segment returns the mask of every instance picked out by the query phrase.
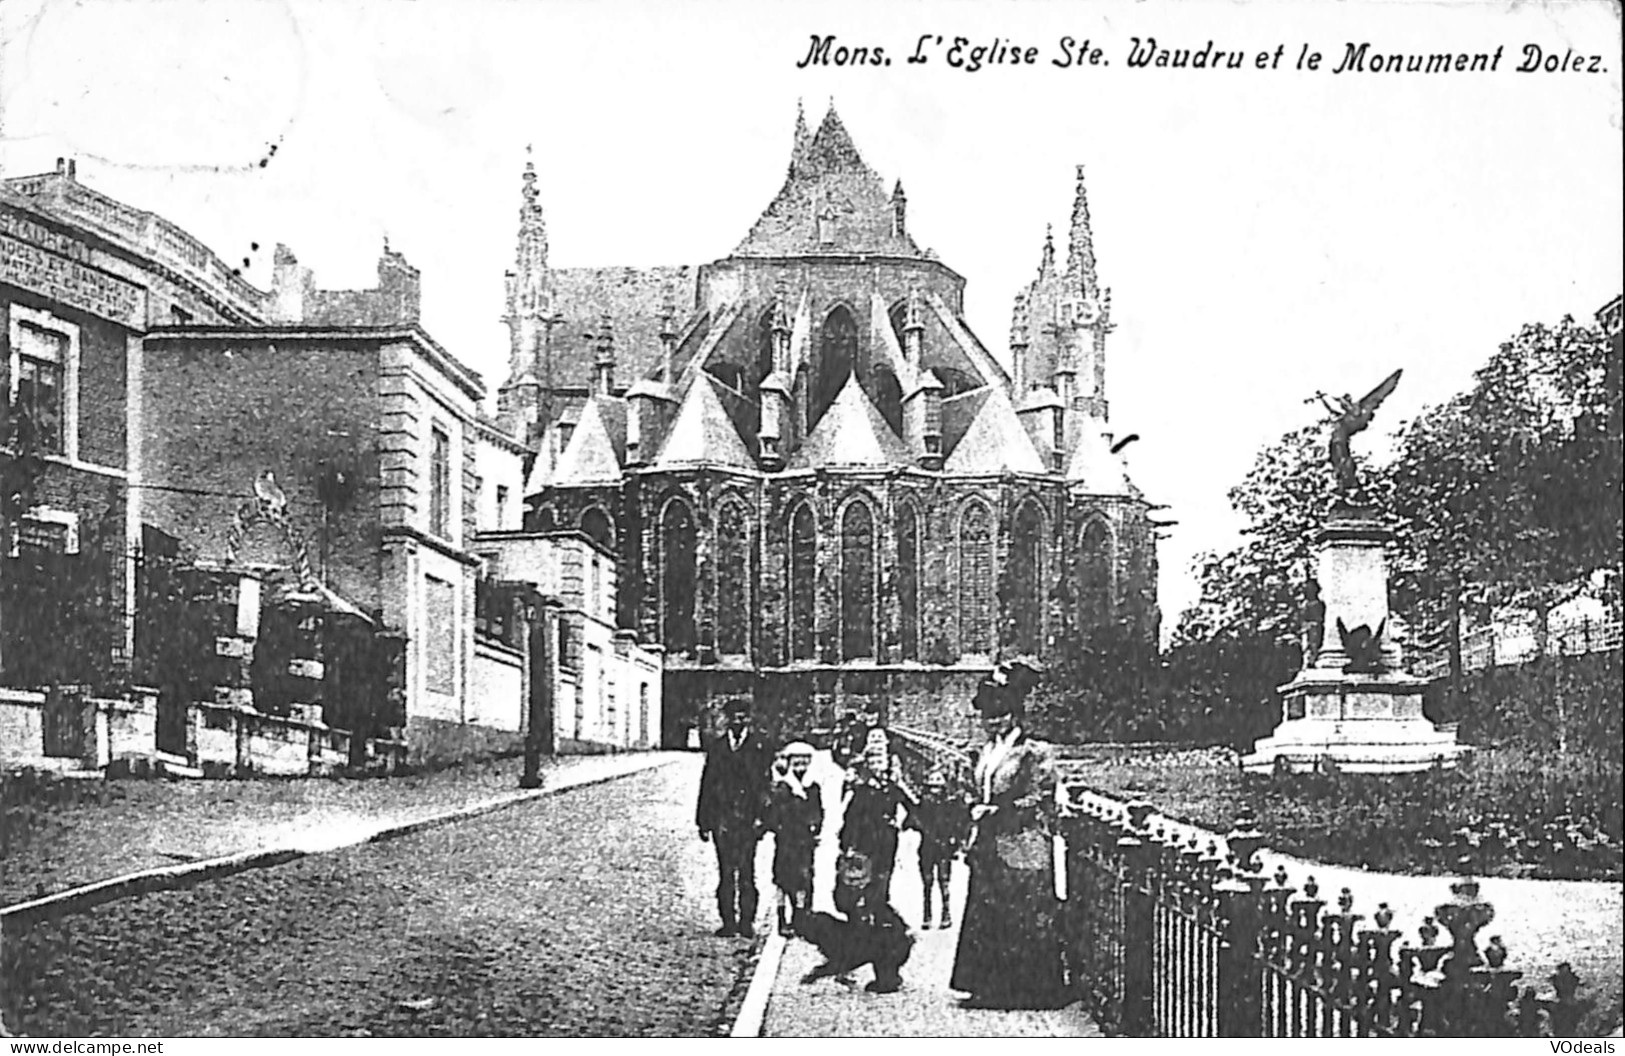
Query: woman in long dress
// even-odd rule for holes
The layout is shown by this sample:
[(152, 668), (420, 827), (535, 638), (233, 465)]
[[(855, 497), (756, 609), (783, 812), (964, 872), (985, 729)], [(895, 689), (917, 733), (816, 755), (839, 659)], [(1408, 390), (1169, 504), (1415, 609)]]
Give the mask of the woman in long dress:
[(950, 987), (969, 994), (966, 1006), (990, 1008), (1057, 1008), (1069, 1003), (1056, 896), (1052, 837), (1056, 775), (1053, 758), (1048, 748), (1028, 739), (1021, 727), (1021, 692), (999, 671), (978, 689), (976, 700), (988, 739), (975, 757), (972, 819), (976, 827), (969, 857), (969, 888)]

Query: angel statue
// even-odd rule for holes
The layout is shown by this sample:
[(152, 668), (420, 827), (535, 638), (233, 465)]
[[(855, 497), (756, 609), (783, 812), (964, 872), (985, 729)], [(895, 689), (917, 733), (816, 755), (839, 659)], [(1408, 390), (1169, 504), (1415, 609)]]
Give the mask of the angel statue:
[(1347, 394), (1337, 397), (1329, 397), (1325, 392), (1317, 392), (1316, 396), (1332, 415), (1332, 429), (1329, 444), (1329, 456), (1338, 480), (1339, 490), (1346, 496), (1352, 496), (1360, 492), (1361, 486), (1358, 470), (1350, 449), (1350, 438), (1368, 428), (1375, 412), (1397, 386), (1403, 370), (1396, 370), (1370, 392), (1357, 401)]

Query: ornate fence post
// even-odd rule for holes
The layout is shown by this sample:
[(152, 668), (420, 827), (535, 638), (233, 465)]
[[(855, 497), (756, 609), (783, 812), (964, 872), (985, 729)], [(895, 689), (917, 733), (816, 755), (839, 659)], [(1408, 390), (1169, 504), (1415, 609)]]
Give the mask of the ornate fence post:
[(1149, 845), (1146, 820), (1153, 808), (1143, 800), (1128, 804), (1128, 816), (1122, 825), (1123, 834), (1116, 843), (1123, 860), (1122, 892), (1123, 900), (1123, 940), (1124, 960), (1122, 1034), (1133, 1037), (1149, 1036), (1153, 1030), (1152, 1011), (1153, 960), (1155, 954), (1154, 902), (1149, 876), (1154, 848)]
[(1264, 884), (1255, 857), (1263, 841), (1250, 811), (1244, 809), (1226, 840), (1233, 860), (1224, 879), (1216, 886), (1222, 918), (1223, 936), (1219, 953), (1219, 1035), (1225, 1037), (1262, 1037), (1262, 967), (1259, 950)]
[(1539, 1004), (1547, 1013), (1551, 1036), (1559, 1038), (1576, 1037), (1581, 1019), (1594, 1003), (1590, 1000), (1580, 1000), (1576, 997), (1580, 981), (1569, 962), (1562, 962), (1549, 978), (1554, 988), (1555, 998), (1541, 1000)]
[(1480, 1036), (1487, 1026), (1483, 1021), (1483, 999), (1477, 991), (1474, 970), (1484, 962), (1477, 948), (1477, 932), (1495, 918), (1493, 906), (1479, 899), (1479, 885), (1476, 880), (1464, 879), (1451, 883), (1452, 901), (1436, 906), (1435, 917), (1451, 934), (1450, 952), (1442, 963), (1440, 1033), (1452, 1036)]

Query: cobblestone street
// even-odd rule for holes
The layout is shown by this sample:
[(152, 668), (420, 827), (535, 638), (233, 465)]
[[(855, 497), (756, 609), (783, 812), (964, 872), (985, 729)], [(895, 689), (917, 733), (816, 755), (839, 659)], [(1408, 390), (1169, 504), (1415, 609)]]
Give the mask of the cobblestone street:
[(33, 928), (7, 943), (6, 993), (12, 1027), (30, 1035), (444, 1035), (701, 1036), (727, 1032), (754, 960), (750, 942), (714, 938), (714, 864), (709, 847), (694, 838), (692, 818), (701, 758), (694, 754), (645, 772), (378, 844), (350, 848), (177, 891), (124, 900)]

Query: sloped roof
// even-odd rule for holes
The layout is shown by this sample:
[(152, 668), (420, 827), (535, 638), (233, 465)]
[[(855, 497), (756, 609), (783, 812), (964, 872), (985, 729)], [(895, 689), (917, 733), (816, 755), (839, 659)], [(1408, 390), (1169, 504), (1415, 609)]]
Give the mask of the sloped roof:
[(1011, 472), (1040, 474), (1049, 471), (1045, 461), (1034, 448), (1003, 388), (991, 387), (969, 428), (950, 451), (943, 469), (950, 473), (979, 474)]
[(615, 267), (553, 269), (555, 304), (562, 318), (550, 335), (555, 370), (552, 386), (562, 388), (586, 385), (591, 378), (595, 349), (588, 335), (597, 333), (606, 311), (610, 317), (615, 337), (617, 382), (623, 385), (648, 373), (659, 364), (661, 318), (666, 297), (669, 293), (680, 326), (693, 315), (698, 268), (693, 266), (643, 268)]
[(1085, 421), (1080, 428), (1065, 468), (1065, 477), (1069, 484), (1079, 484), (1091, 494), (1133, 496), (1139, 494), (1128, 479), (1125, 465), (1120, 455), (1111, 453), (1111, 439), (1098, 422)]
[(964, 437), (979, 414), (991, 391), (989, 387), (983, 386), (970, 391), (943, 399), (941, 419), (943, 451), (951, 453)]
[(791, 460), (789, 469), (825, 467), (880, 467), (913, 465), (914, 460), (906, 444), (895, 434), (859, 384), (855, 374), (850, 374), (836, 398)]
[(704, 465), (753, 470), (757, 467), (724, 407), (717, 390), (718, 382), (710, 375), (701, 371), (689, 387), (676, 418), (652, 464), (655, 469), (685, 468)]
[[(780, 257), (819, 254), (851, 255), (859, 253), (914, 257), (923, 256), (908, 234), (895, 234), (892, 201), (878, 175), (864, 162), (832, 105), (816, 133), (804, 146), (798, 143), (784, 184), (732, 255), (737, 256)], [(819, 238), (819, 215), (833, 218), (833, 235), (827, 240)]]
[(554, 488), (598, 484), (619, 484), (622, 479), (621, 469), (625, 446), (625, 424), (624, 405), (613, 397), (593, 396), (583, 407), (580, 420), (554, 470), (551, 483)]

